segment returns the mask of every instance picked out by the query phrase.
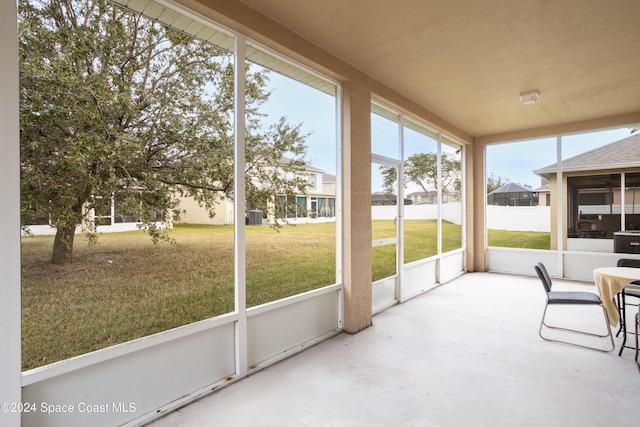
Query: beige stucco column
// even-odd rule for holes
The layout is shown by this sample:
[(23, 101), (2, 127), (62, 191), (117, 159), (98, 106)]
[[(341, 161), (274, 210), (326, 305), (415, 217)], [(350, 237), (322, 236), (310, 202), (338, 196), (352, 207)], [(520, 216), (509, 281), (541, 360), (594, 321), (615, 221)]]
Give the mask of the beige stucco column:
[(371, 224), (371, 137), (370, 110), (371, 96), (368, 87), (358, 82), (343, 84), (342, 106), (341, 107), (343, 144), (342, 148), (343, 234), (343, 254), (344, 314), (343, 328), (345, 332), (356, 333), (372, 324), (372, 296), (371, 243), (372, 239)]
[(485, 145), (474, 141), (474, 143), (466, 147), (467, 159), (466, 165), (467, 205), (467, 271), (486, 271), (486, 251), (485, 249), (487, 245), (485, 227), (486, 220), (485, 215), (486, 196), (485, 181)]

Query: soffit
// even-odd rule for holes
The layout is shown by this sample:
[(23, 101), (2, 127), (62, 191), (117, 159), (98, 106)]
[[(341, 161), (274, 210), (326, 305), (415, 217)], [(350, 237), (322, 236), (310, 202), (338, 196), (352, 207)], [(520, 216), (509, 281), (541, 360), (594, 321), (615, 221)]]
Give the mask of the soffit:
[[(464, 0), (349, 0), (308, 0), (297, 2), (286, 0), (241, 0), (246, 4), (389, 87), (474, 137), (495, 135), (640, 113), (640, 3), (636, 0), (562, 0), (486, 0), (481, 2)], [(538, 103), (524, 107), (519, 99), (520, 92), (540, 90)]]
[[(203, 18), (195, 14), (187, 14), (174, 4), (153, 0), (110, 0), (110, 1), (136, 13), (141, 14), (179, 31), (220, 47), (232, 53), (236, 45), (234, 36)], [(335, 84), (310, 72), (298, 65), (276, 57), (255, 47), (250, 46), (245, 50), (246, 59), (251, 62), (273, 71), (280, 73), (300, 82), (306, 84), (333, 96), (336, 94)]]

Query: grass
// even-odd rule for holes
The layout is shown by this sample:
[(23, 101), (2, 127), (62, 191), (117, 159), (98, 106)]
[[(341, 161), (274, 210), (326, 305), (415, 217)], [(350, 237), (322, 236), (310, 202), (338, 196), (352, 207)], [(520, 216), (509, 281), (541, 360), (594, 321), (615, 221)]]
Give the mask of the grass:
[[(134, 232), (101, 235), (97, 245), (90, 247), (78, 235), (74, 252), (74, 263), (61, 266), (48, 263), (53, 237), (23, 237), (22, 262), (23, 369), (28, 369), (175, 327), (234, 311), (233, 227), (229, 226), (203, 226), (179, 225), (171, 233), (177, 245), (162, 244), (152, 245), (148, 236)], [(335, 283), (335, 224), (318, 224), (283, 228), (279, 233), (267, 227), (248, 227), (246, 240), (247, 306), (253, 306)]]
[(488, 245), (498, 247), (520, 248), (537, 249), (550, 249), (550, 232), (544, 232), (513, 231), (499, 230), (490, 230), (488, 232)]
[[(406, 220), (404, 224), (404, 262), (408, 263), (433, 256), (437, 254), (437, 222), (433, 220)], [(372, 261), (373, 265), (373, 282), (396, 274), (396, 245), (373, 247)], [(461, 226), (443, 221), (443, 253), (462, 247)], [(373, 221), (373, 240), (393, 237), (395, 234), (395, 225), (392, 220), (386, 221)]]
[[(22, 241), (22, 322), (23, 369), (29, 369), (133, 339), (229, 312), (234, 311), (234, 239), (233, 226), (177, 225), (171, 233), (177, 244), (151, 244), (149, 237), (139, 232), (118, 233), (101, 235), (96, 246), (88, 246), (82, 236), (77, 235), (73, 263), (66, 265), (54, 265), (49, 262), (53, 240), (51, 236), (24, 237)], [(286, 226), (278, 233), (268, 227), (248, 227), (246, 237), (247, 305), (251, 307), (335, 283), (335, 223)], [(405, 263), (437, 254), (435, 221), (406, 221), (405, 226)], [(376, 280), (395, 274), (395, 245), (373, 248), (373, 276)], [(443, 251), (461, 247), (460, 227), (444, 222)], [(396, 231), (392, 221), (376, 221), (373, 225), (374, 239)]]

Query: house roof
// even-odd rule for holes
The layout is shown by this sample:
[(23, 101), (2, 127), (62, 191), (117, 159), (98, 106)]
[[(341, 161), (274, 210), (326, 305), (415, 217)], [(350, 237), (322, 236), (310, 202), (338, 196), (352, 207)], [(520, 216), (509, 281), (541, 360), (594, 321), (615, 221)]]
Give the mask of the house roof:
[[(611, 143), (564, 160), (562, 163), (563, 172), (592, 171), (614, 169), (620, 169), (632, 167), (640, 167), (640, 133), (615, 142)], [(535, 174), (547, 178), (557, 172), (557, 162), (534, 171)]]
[(504, 193), (529, 192), (533, 192), (534, 190), (525, 187), (515, 183), (507, 183), (489, 193), (489, 194)]

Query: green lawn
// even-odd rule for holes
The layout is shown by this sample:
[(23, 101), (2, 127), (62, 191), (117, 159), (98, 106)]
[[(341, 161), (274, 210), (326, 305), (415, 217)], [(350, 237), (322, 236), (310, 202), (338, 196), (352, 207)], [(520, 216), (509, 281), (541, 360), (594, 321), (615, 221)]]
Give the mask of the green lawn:
[[(23, 237), (22, 260), (23, 369), (27, 369), (232, 311), (234, 307), (233, 227), (229, 226), (207, 226), (177, 225), (171, 233), (177, 244), (151, 244), (149, 237), (139, 232), (104, 234), (99, 237), (97, 245), (88, 247), (82, 236), (77, 236), (73, 264), (60, 266), (49, 264), (53, 237)], [(335, 283), (335, 224), (325, 224), (285, 227), (278, 232), (268, 227), (248, 227), (246, 240), (247, 306), (253, 306)]]
[(488, 232), (488, 246), (517, 248), (540, 249), (550, 249), (550, 232), (544, 232), (513, 231), (499, 230), (490, 230)]
[[(26, 237), (22, 239), (22, 321), (23, 368), (28, 369), (232, 311), (234, 306), (233, 226), (177, 225), (171, 233), (177, 244), (151, 244), (149, 237), (138, 231), (100, 235), (97, 245), (89, 247), (83, 236), (77, 236), (73, 263), (61, 266), (49, 264), (53, 236)], [(269, 227), (248, 227), (246, 237), (247, 303), (250, 307), (335, 283), (335, 223), (283, 227), (278, 233)], [(436, 254), (436, 221), (407, 221), (405, 225), (405, 261), (409, 262)], [(374, 248), (373, 277), (377, 280), (395, 273), (395, 246)], [(444, 222), (444, 252), (461, 246), (460, 227)], [(393, 221), (375, 221), (374, 239), (394, 231)]]
[[(437, 222), (433, 220), (406, 220), (404, 224), (404, 262), (408, 263), (433, 256), (437, 254)], [(373, 247), (372, 261), (373, 265), (373, 281), (394, 275), (396, 271), (396, 256), (395, 245)], [(460, 226), (443, 221), (443, 253), (461, 247), (462, 238)], [(395, 222), (390, 221), (373, 221), (373, 240), (395, 236)]]

